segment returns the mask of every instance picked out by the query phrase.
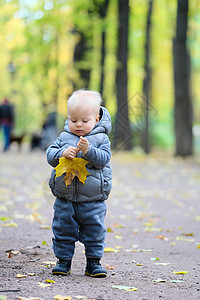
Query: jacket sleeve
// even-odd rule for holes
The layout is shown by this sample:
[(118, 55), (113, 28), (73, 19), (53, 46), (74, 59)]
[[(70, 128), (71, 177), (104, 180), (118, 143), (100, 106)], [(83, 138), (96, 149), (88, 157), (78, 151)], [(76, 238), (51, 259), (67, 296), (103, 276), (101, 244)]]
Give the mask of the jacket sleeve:
[(47, 160), (49, 164), (53, 167), (56, 167), (59, 162), (59, 158), (61, 157), (63, 152), (66, 148), (66, 145), (65, 147), (61, 147), (61, 141), (59, 136), (54, 143), (47, 148), (46, 152), (47, 156)]
[(111, 158), (110, 142), (108, 137), (106, 136), (102, 142), (99, 148), (94, 147), (91, 143), (89, 146), (89, 148), (87, 152), (84, 156), (84, 158), (94, 165), (95, 168), (99, 169), (105, 167), (110, 160)]

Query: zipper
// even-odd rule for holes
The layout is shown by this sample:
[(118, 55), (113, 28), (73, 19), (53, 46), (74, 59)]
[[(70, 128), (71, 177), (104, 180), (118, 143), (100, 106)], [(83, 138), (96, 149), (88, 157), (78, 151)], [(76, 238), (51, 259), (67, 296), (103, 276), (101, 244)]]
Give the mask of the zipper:
[(74, 194), (73, 201), (77, 202), (78, 194), (78, 178), (76, 175), (74, 179), (75, 190)]

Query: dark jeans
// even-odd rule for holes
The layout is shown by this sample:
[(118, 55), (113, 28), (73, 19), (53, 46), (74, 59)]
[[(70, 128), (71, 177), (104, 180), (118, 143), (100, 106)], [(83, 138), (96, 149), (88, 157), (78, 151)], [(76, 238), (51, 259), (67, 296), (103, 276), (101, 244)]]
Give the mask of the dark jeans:
[(10, 138), (11, 126), (9, 125), (2, 125), (4, 137), (4, 151), (7, 151), (10, 145)]
[(84, 244), (85, 248), (85, 255), (88, 257), (96, 257), (101, 258), (103, 255), (105, 244), (106, 229), (104, 225), (104, 220), (106, 213), (106, 206), (105, 201), (99, 201), (79, 203), (73, 202), (68, 201), (57, 198), (54, 205), (54, 215), (52, 227), (53, 233), (54, 234), (53, 241), (53, 249), (56, 257), (60, 259), (72, 259), (74, 254), (75, 246), (75, 242), (79, 241)]

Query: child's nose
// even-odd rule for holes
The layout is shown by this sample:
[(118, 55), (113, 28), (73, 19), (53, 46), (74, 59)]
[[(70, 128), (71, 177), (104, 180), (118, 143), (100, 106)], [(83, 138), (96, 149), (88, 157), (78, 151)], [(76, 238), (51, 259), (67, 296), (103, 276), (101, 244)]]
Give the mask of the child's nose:
[(82, 126), (81, 122), (77, 122), (77, 127), (81, 127)]

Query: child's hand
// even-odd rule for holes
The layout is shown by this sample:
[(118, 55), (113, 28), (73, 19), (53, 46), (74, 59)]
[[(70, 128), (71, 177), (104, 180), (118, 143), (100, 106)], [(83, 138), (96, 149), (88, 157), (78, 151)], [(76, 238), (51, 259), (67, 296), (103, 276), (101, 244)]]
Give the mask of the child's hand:
[(89, 143), (87, 139), (82, 137), (83, 136), (81, 136), (77, 145), (78, 150), (80, 150), (84, 153), (82, 154), (86, 154), (89, 148)]
[(71, 147), (69, 147), (63, 151), (62, 156), (62, 157), (71, 158), (69, 159), (74, 159), (76, 156), (78, 152), (78, 149), (75, 147), (69, 146)]

